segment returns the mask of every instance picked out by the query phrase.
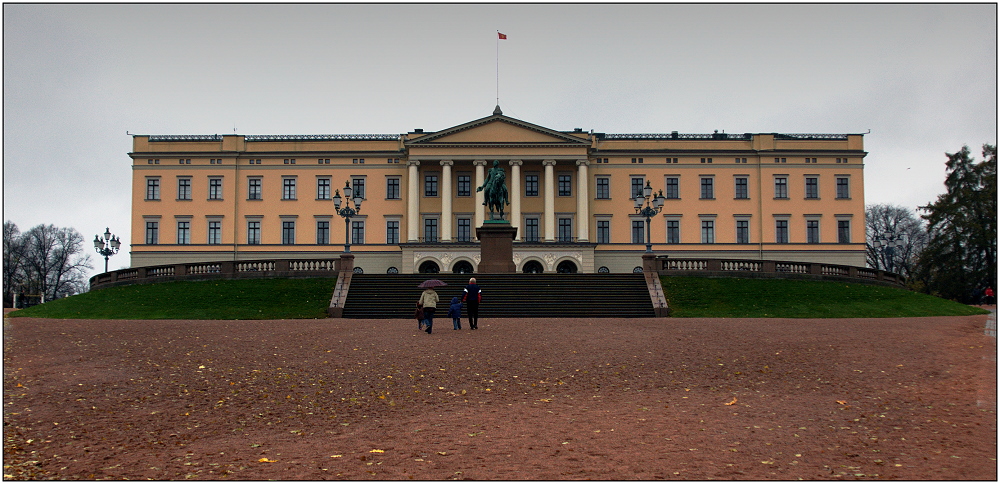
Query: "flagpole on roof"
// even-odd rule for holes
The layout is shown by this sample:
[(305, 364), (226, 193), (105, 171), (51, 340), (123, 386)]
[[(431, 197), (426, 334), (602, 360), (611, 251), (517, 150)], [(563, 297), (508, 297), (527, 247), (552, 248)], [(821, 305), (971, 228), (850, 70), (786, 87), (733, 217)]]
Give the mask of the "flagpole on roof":
[(497, 29), (496, 46), (496, 95), (497, 105), (499, 105), (499, 47), (500, 33)]

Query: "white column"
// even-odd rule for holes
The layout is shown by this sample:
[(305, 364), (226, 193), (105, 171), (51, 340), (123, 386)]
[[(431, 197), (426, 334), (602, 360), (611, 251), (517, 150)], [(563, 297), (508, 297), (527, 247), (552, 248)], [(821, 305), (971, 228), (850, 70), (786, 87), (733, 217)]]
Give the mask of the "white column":
[(509, 191), (511, 206), (510, 221), (513, 228), (519, 228), (515, 235), (515, 240), (522, 240), (519, 229), (521, 218), (521, 181), (520, 168), (523, 164), (522, 160), (510, 160), (509, 163), (511, 166), (510, 191)]
[(554, 167), (556, 160), (543, 160), (544, 172), (544, 212), (543, 216), (544, 230), (544, 242), (554, 242), (556, 232), (554, 206), (555, 192)]
[[(475, 227), (481, 227), (483, 224), (485, 219), (484, 194), (482, 191), (475, 191)], [(475, 172), (475, 183), (477, 188), (483, 186), (485, 175), (485, 167), (488, 161), (484, 160), (474, 160)]]
[(578, 172), (577, 207), (577, 225), (578, 231), (577, 240), (581, 242), (585, 242), (589, 240), (589, 187), (588, 171), (589, 161), (582, 158), (582, 160), (577, 160)]
[(418, 169), (420, 162), (417, 160), (407, 160), (408, 172), (407, 207), (407, 242), (418, 242), (419, 236), (420, 221), (419, 216), (419, 174)]
[(440, 196), (442, 201), (441, 228), (441, 242), (449, 242), (452, 240), (452, 197), (453, 193), (452, 188), (452, 167), (454, 163), (452, 160), (441, 160), (440, 163), (442, 167), (442, 179)]

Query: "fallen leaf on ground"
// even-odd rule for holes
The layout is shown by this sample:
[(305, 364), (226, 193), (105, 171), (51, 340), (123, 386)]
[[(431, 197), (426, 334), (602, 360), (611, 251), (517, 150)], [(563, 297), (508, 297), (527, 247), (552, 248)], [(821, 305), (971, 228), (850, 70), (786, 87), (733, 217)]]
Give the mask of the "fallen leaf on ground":
[(728, 406), (734, 405), (737, 401), (737, 397), (733, 397), (732, 401), (724, 404)]

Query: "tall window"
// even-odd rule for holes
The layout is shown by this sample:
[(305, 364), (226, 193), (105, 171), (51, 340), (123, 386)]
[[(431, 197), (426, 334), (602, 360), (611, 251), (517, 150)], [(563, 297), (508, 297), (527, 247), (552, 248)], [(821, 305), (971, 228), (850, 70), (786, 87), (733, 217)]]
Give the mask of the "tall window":
[(365, 244), (365, 224), (364, 220), (352, 220), (351, 225), (351, 236), (352, 244)]
[(534, 197), (538, 196), (538, 174), (526, 174), (525, 177), (525, 196)]
[(191, 178), (178, 178), (178, 191), (177, 200), (191, 200)]
[(331, 179), (329, 178), (322, 177), (317, 179), (317, 194), (316, 198), (320, 200), (329, 200), (331, 197), (330, 189), (331, 185)]
[(667, 244), (679, 244), (680, 242), (679, 229), (680, 231), (680, 225), (678, 220), (668, 220), (666, 224), (667, 234)]
[(714, 199), (714, 179), (710, 177), (701, 177), (701, 199)]
[(296, 178), (283, 178), (283, 189), (282, 200), (296, 200)]
[(783, 177), (774, 177), (774, 198), (779, 199), (784, 199), (788, 198), (787, 183), (787, 178)]
[(190, 222), (186, 221), (177, 221), (177, 244), (190, 244)]
[(399, 221), (391, 220), (386, 222), (386, 244), (399, 244)]
[(248, 178), (248, 200), (262, 200), (262, 178)]
[(558, 238), (560, 242), (573, 242), (572, 225), (572, 218), (558, 218)]
[(818, 220), (807, 220), (807, 243), (815, 244), (820, 243), (820, 228)]
[(330, 221), (317, 221), (316, 228), (316, 243), (320, 245), (324, 245), (329, 244), (330, 240)]
[(645, 243), (644, 228), (644, 221), (640, 220), (632, 220), (631, 235), (633, 245), (634, 244), (641, 244)]
[(679, 178), (675, 177), (668, 177), (666, 180), (666, 190), (665, 197), (669, 199), (679, 199)]
[(819, 198), (818, 189), (818, 178), (814, 177), (807, 177), (805, 181), (806, 181), (805, 190), (807, 199), (814, 199)]
[(146, 200), (160, 200), (160, 178), (147, 178), (147, 187)]
[(706, 244), (710, 244), (715, 243), (714, 221), (710, 220), (704, 220), (701, 222), (702, 228), (702, 243)]
[(352, 199), (359, 197), (363, 199), (367, 198), (366, 197), (365, 188), (365, 178), (359, 178), (352, 178), (352, 189), (353, 187)]
[(836, 179), (837, 199), (846, 199), (850, 198), (849, 182), (849, 178), (845, 177), (837, 177)]
[(746, 244), (750, 242), (749, 233), (749, 221), (745, 220), (736, 220), (736, 242), (739, 244)]
[(539, 218), (526, 218), (525, 221), (524, 233), (523, 235), (526, 242), (539, 242)]
[(567, 174), (559, 174), (557, 180), (558, 178), (558, 196), (572, 196), (572, 179), (571, 175)]
[(461, 242), (467, 242), (471, 241), (471, 220), (468, 218), (459, 218), (457, 221), (457, 240)]
[(457, 177), (457, 196), (462, 197), (467, 197), (471, 196), (471, 176), (469, 175), (459, 174)]
[(429, 174), (425, 176), (425, 180), (424, 187), (425, 197), (438, 197), (438, 176)]
[(788, 224), (788, 220), (777, 220), (775, 223), (775, 243), (789, 243)]
[(843, 244), (850, 243), (851, 239), (850, 234), (850, 220), (838, 220), (838, 242)]
[(222, 178), (209, 178), (209, 200), (222, 200), (223, 196), (222, 187)]
[(438, 242), (438, 220), (433, 218), (429, 218), (424, 220), (424, 242)]
[(221, 244), (221, 221), (208, 221), (208, 244)]
[(158, 222), (146, 222), (146, 229), (145, 244), (158, 244)]
[(252, 245), (256, 245), (261, 243), (260, 233), (261, 229), (261, 223), (258, 221), (247, 221), (247, 244)]
[(631, 177), (631, 194), (630, 198), (633, 199), (643, 196), (644, 180), (642, 177)]
[(387, 178), (386, 193), (386, 198), (392, 200), (396, 200), (400, 199), (401, 195), (400, 190), (400, 179), (395, 177)]
[(295, 221), (282, 221), (282, 244), (289, 245), (295, 244)]
[(610, 220), (597, 220), (597, 243), (610, 243)]
[(606, 177), (598, 177), (596, 180), (596, 199), (610, 199), (610, 179)]
[(748, 199), (748, 177), (735, 177), (735, 199)]

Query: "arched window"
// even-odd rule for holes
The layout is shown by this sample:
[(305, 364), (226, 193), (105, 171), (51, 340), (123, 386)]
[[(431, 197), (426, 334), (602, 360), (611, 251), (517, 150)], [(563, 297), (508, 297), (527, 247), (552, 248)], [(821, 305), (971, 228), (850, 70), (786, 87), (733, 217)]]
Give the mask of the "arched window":
[(471, 263), (467, 261), (462, 260), (455, 263), (453, 267), (453, 273), (459, 273), (463, 274), (468, 273), (473, 273), (474, 269)]
[(556, 268), (556, 273), (577, 273), (577, 268), (576, 264), (571, 261), (566, 260), (559, 263)]
[(534, 260), (530, 260), (524, 264), (522, 269), (523, 273), (544, 273), (544, 268), (540, 262)]
[(432, 261), (426, 261), (420, 265), (418, 269), (419, 273), (440, 273), (440, 268), (436, 262)]

